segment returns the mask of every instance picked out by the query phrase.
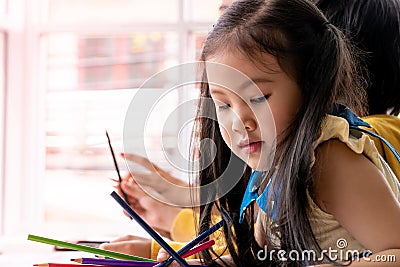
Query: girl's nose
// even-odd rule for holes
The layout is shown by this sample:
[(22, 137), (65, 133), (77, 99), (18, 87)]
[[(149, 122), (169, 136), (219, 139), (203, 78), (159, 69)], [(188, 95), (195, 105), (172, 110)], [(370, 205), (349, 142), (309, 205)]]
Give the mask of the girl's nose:
[(235, 117), (232, 124), (232, 130), (239, 133), (245, 131), (249, 132), (250, 131), (254, 131), (257, 127), (257, 123), (253, 113), (248, 107), (244, 108), (241, 108), (237, 111), (235, 113)]

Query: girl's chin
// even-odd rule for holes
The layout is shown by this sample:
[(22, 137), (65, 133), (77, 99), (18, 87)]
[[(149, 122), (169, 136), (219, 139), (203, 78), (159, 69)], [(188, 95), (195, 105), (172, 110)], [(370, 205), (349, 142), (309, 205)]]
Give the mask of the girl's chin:
[(272, 166), (263, 161), (260, 161), (259, 157), (258, 159), (256, 159), (252, 160), (248, 158), (246, 158), (246, 160), (242, 158), (242, 160), (246, 162), (247, 165), (251, 168), (256, 171), (266, 171), (270, 170), (271, 167)]
[(262, 166), (258, 160), (252, 160), (247, 157), (241, 157), (241, 159), (245, 162), (246, 162), (247, 165), (254, 170), (258, 170), (260, 171), (264, 170), (265, 168), (263, 170)]

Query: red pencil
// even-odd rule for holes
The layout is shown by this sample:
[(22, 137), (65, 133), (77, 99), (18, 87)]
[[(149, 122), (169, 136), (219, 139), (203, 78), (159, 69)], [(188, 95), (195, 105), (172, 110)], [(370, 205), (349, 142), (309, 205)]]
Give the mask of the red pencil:
[(183, 255), (182, 257), (185, 258), (197, 253), (210, 247), (214, 245), (215, 243), (215, 241), (213, 240), (209, 240), (205, 242), (198, 245), (194, 247), (190, 250), (184, 254)]

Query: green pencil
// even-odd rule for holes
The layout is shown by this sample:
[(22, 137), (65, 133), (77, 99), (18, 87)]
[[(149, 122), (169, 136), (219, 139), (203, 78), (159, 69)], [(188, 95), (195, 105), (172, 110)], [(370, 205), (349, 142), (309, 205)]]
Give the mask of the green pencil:
[(116, 259), (129, 260), (145, 261), (150, 262), (154, 262), (156, 261), (150, 259), (131, 255), (116, 252), (100, 249), (82, 245), (75, 244), (67, 242), (43, 237), (29, 234), (28, 236), (28, 240), (43, 243), (66, 248), (95, 254)]

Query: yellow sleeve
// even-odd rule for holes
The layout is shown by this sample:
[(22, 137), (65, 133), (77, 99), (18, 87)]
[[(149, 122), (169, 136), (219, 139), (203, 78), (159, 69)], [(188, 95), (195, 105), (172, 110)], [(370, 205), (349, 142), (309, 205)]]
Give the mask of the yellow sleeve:
[[(171, 239), (175, 241), (169, 242), (168, 243), (173, 249), (177, 251), (197, 236), (195, 223), (198, 222), (198, 214), (191, 209), (183, 209), (175, 218), (170, 232), (171, 234)], [(209, 237), (215, 241), (213, 248), (217, 255), (226, 255), (228, 252), (226, 248), (226, 244), (222, 229), (221, 229), (216, 232)], [(156, 259), (159, 251), (161, 247), (158, 243), (152, 240), (151, 249), (151, 258)], [(214, 224), (220, 220), (220, 216), (213, 216), (212, 220)], [(198, 258), (198, 253), (187, 258), (188, 259)]]
[(179, 242), (186, 242), (191, 240), (195, 238), (196, 237), (196, 233), (195, 218), (197, 222), (199, 217), (195, 215), (193, 210), (191, 209), (182, 209), (179, 214), (175, 217), (173, 224), (170, 231), (172, 241), (173, 240)]
[[(196, 229), (196, 223), (198, 225), (199, 215), (191, 209), (182, 209), (175, 218), (170, 231), (171, 240), (179, 242), (187, 242), (193, 239), (197, 236)], [(216, 223), (221, 220), (220, 216), (213, 215), (212, 218), (213, 223)]]
[[(364, 117), (362, 118), (373, 127), (372, 131), (380, 135), (384, 138), (399, 152), (400, 150), (400, 119), (399, 117), (383, 114)], [(377, 138), (371, 137), (374, 142), (377, 149), (380, 154), (385, 160), (389, 165), (397, 177), (400, 182), (400, 164), (395, 156), (389, 148), (385, 145), (383, 145), (383, 142)], [(367, 128), (368, 131), (372, 129)]]

